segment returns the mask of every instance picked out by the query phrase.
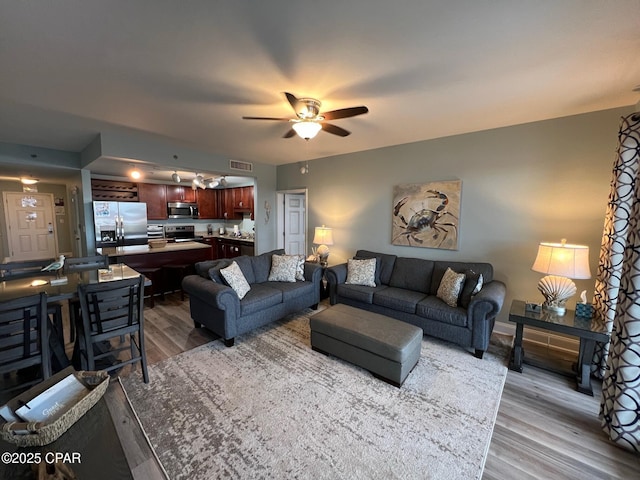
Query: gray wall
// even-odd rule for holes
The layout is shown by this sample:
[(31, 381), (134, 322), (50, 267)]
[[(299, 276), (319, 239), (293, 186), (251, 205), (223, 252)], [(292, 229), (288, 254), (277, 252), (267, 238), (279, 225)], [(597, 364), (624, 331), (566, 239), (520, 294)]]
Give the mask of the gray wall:
[[(619, 118), (633, 111), (627, 107), (526, 124), (326, 158), (309, 162), (309, 174), (301, 175), (299, 164), (278, 166), (278, 190), (307, 187), (309, 192), (309, 238), (313, 238), (313, 227), (325, 224), (333, 228), (334, 244), (331, 248), (330, 265), (343, 262), (361, 248), (411, 257), (468, 261), (486, 261), (493, 264), (496, 278), (505, 282), (509, 291), (505, 306), (498, 320), (507, 323), (511, 299), (543, 300), (535, 285), (542, 276), (530, 270), (540, 241), (558, 242), (565, 237), (570, 242), (589, 245), (592, 275), (595, 275), (617, 139)], [(462, 197), (458, 251), (396, 246), (391, 245), (393, 185), (462, 179)], [(579, 292), (586, 288), (588, 299), (593, 296), (594, 278), (576, 282)], [(575, 305), (576, 295), (568, 304), (572, 309)]]

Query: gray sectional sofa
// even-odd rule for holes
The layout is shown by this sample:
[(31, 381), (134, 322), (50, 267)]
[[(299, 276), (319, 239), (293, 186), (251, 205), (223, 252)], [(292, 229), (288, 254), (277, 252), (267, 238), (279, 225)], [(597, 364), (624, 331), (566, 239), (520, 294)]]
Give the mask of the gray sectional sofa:
[[(273, 254), (283, 255), (285, 250), (275, 250), (256, 256), (242, 256), (231, 259), (224, 259), (195, 263), (196, 274), (187, 276), (183, 279), (182, 287), (189, 295), (190, 313), (196, 327), (204, 326), (222, 338), (227, 346), (233, 346), (235, 337), (307, 307), (316, 308), (320, 298), (322, 269), (318, 264), (304, 263), (304, 281), (288, 282), (268, 281)], [(237, 263), (251, 288), (242, 301), (233, 289), (222, 282), (219, 270), (231, 264), (232, 260)]]
[[(331, 304), (342, 303), (381, 314), (410, 323), (423, 329), (424, 334), (450, 341), (473, 350), (477, 357), (481, 358), (488, 347), (496, 317), (502, 307), (506, 292), (505, 283), (493, 279), (493, 266), (488, 263), (472, 263), (445, 261), (433, 261), (424, 259), (410, 258), (363, 250), (359, 250), (354, 258), (376, 258), (376, 287), (345, 284), (348, 272), (346, 263), (328, 268), (325, 275), (328, 283)], [(483, 276), (483, 285), (480, 291), (472, 297), (467, 291), (465, 305), (449, 306), (436, 295), (442, 278), (448, 267), (459, 273), (470, 270)]]

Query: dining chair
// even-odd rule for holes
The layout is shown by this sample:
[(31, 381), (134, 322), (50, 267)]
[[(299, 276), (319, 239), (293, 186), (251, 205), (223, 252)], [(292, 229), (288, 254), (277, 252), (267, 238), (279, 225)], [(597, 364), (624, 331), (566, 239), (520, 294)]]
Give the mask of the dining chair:
[[(96, 370), (96, 360), (112, 358), (113, 364), (99, 368), (110, 372), (129, 364), (141, 363), (144, 383), (149, 383), (144, 339), (143, 297), (144, 293), (144, 278), (141, 274), (138, 278), (118, 280), (94, 284), (79, 285), (78, 292), (81, 308), (81, 317), (76, 326), (79, 345), (80, 363), (84, 370)], [(114, 347), (110, 340), (122, 336), (129, 337), (128, 345)], [(120, 359), (120, 352), (130, 349), (130, 358)], [(104, 342), (109, 342), (109, 348), (103, 351)]]
[[(51, 275), (58, 273), (54, 271), (47, 271), (43, 272), (42, 268), (50, 264), (56, 260), (52, 258), (42, 259), (11, 262), (0, 264), (0, 280), (10, 280), (21, 279), (38, 276)], [(48, 303), (47, 312), (52, 318), (55, 334), (59, 336), (64, 344), (63, 328), (62, 303), (58, 302)]]
[(104, 268), (108, 268), (109, 264), (109, 258), (105, 255), (92, 255), (94, 256), (76, 257), (67, 257), (65, 260), (64, 269), (65, 273), (83, 271)]
[[(0, 371), (7, 385), (3, 385), (3, 393), (34, 384), (47, 379), (52, 375), (49, 345), (49, 333), (47, 315), (47, 293), (42, 293), (0, 302)], [(20, 380), (21, 374), (26, 369), (40, 365), (40, 374), (36, 379), (25, 376), (24, 381)], [(8, 379), (14, 371), (16, 375), (14, 383), (9, 385)]]
[(22, 261), (9, 262), (0, 264), (0, 279), (5, 280), (19, 279), (23, 278), (56, 273), (54, 272), (42, 272), (41, 269), (54, 261), (53, 257), (48, 259), (45, 259)]
[[(64, 270), (65, 273), (79, 272), (104, 268), (108, 268), (109, 264), (109, 259), (107, 255), (92, 255), (94, 256), (74, 257), (68, 257), (65, 259)], [(69, 314), (70, 320), (69, 337), (71, 343), (75, 340), (75, 326), (80, 314), (80, 303), (78, 299), (71, 299), (69, 302)]]

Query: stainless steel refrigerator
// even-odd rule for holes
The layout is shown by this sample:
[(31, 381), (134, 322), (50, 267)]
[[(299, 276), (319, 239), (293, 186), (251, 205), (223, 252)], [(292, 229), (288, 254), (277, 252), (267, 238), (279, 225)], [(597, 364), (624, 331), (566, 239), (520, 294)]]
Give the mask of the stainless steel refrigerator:
[(93, 201), (93, 207), (96, 242), (96, 247), (108, 247), (147, 244), (148, 240), (147, 233), (147, 214), (146, 203), (136, 202), (115, 202)]

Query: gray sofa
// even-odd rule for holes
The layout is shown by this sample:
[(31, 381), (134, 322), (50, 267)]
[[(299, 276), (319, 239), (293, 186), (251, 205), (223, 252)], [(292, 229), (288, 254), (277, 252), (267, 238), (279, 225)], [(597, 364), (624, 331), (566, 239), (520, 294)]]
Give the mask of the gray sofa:
[[(388, 254), (359, 250), (354, 258), (376, 258), (376, 287), (345, 284), (347, 277), (347, 263), (328, 268), (325, 275), (328, 283), (331, 304), (342, 303), (388, 316), (423, 328), (424, 334), (443, 339), (474, 350), (476, 357), (481, 358), (488, 347), (496, 317), (502, 307), (506, 292), (505, 283), (493, 279), (493, 266), (488, 263), (472, 263), (445, 261), (433, 261), (424, 259), (400, 257)], [(436, 296), (441, 280), (448, 266), (460, 273), (470, 270), (483, 276), (483, 288), (473, 297), (467, 292), (467, 304), (454, 307), (448, 305)]]
[[(204, 326), (222, 338), (226, 346), (233, 346), (235, 337), (307, 307), (316, 308), (320, 298), (322, 269), (318, 264), (304, 263), (304, 281), (288, 282), (271, 282), (267, 280), (271, 269), (271, 255), (283, 255), (285, 250), (275, 250), (256, 256), (242, 256), (231, 259), (224, 259), (195, 263), (196, 274), (187, 276), (183, 279), (182, 287), (189, 295), (190, 313), (196, 327)], [(233, 289), (223, 283), (219, 273), (220, 269), (230, 265), (233, 260), (237, 263), (251, 288), (241, 301)]]

